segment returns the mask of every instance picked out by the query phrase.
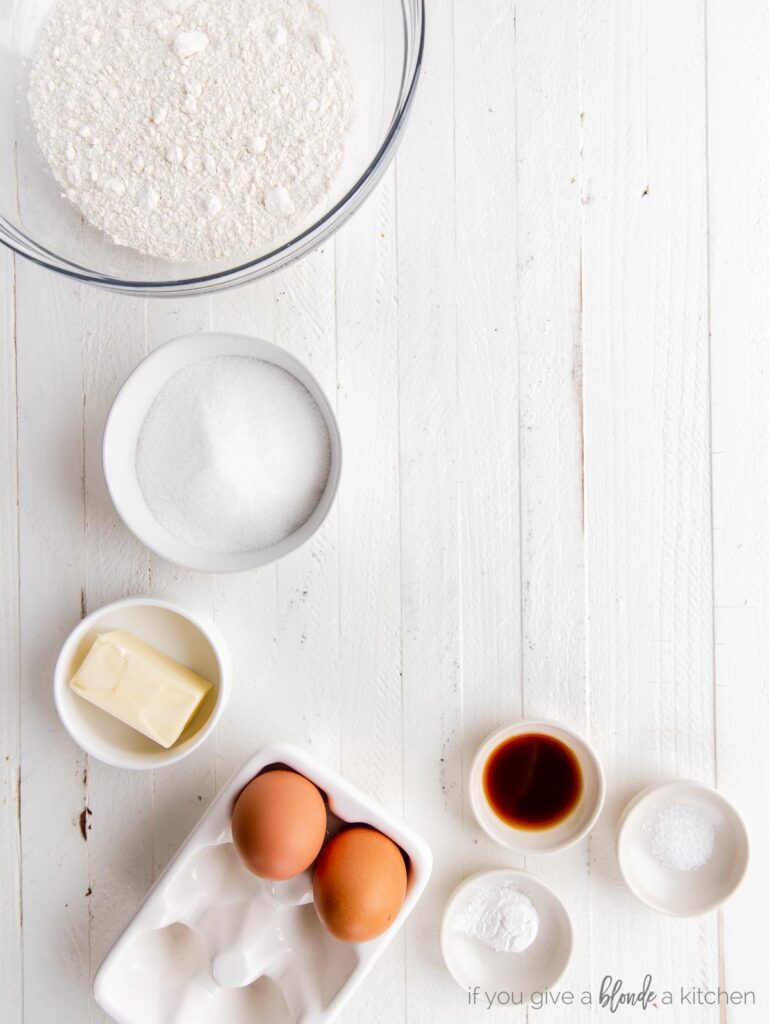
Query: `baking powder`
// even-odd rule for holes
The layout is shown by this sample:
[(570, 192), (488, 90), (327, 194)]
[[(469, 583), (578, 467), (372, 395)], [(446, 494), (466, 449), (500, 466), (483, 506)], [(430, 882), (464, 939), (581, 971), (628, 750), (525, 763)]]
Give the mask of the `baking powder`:
[(497, 885), (478, 888), (457, 915), (453, 923), (453, 930), (479, 941), (497, 952), (518, 953), (528, 948), (536, 938), (539, 928), (539, 915), (531, 900), (512, 883), (507, 882)]

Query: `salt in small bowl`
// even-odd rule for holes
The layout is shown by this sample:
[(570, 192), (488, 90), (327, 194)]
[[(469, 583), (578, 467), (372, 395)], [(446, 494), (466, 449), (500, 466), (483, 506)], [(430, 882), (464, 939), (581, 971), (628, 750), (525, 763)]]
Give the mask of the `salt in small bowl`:
[[(625, 807), (618, 825), (616, 852), (620, 870), (627, 885), (639, 899), (654, 910), (671, 916), (688, 917), (703, 914), (718, 907), (736, 891), (745, 876), (749, 860), (749, 839), (745, 824), (733, 805), (717, 790), (698, 782), (678, 780), (653, 785), (641, 791)], [(714, 828), (714, 846), (710, 859), (701, 867), (690, 870), (677, 870), (663, 866), (654, 855), (652, 848), (654, 827), (660, 812), (674, 805), (685, 805), (705, 818)]]

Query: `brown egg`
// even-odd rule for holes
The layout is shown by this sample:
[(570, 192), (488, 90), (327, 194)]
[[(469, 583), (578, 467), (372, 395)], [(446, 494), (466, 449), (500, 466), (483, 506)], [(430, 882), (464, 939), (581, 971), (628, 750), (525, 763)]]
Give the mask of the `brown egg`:
[(356, 826), (341, 832), (330, 840), (319, 857), (314, 873), (313, 894), (318, 915), (329, 932), (338, 939), (347, 942), (364, 942), (374, 938), (386, 930), (398, 914), (406, 894), (407, 872), (403, 854), (397, 845), (378, 831)]
[(283, 880), (296, 876), (309, 867), (316, 858), (325, 838), (327, 823), (326, 807), (322, 795), (315, 785), (299, 774), (284, 770), (275, 770), (259, 775), (246, 786), (237, 798), (232, 817), (233, 842), (245, 866), (256, 875), (269, 880)]

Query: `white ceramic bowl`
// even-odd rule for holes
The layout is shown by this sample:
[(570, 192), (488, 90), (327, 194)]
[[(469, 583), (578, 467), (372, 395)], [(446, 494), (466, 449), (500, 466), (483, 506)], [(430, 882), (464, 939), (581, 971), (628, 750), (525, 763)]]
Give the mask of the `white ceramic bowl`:
[[(516, 1003), (530, 1002), (533, 994), (553, 987), (564, 973), (571, 957), (573, 945), (573, 931), (569, 914), (559, 898), (551, 888), (528, 872), (514, 869), (498, 869), (473, 875), (461, 883), (450, 897), (443, 915), (440, 938), (442, 954), (447, 967), (454, 980), (468, 992), (470, 1000), (477, 985), (482, 992), (514, 994)], [(480, 887), (497, 885), (510, 881), (533, 902), (539, 916), (539, 930), (532, 944), (520, 953), (496, 952), (479, 941), (454, 930), (455, 918)]]
[[(423, 893), (431, 872), (432, 854), (424, 840), (332, 770), (301, 749), (288, 744), (273, 744), (255, 753), (226, 784), (162, 874), (101, 965), (93, 982), (95, 1000), (119, 1024), (163, 1024), (204, 1019), (209, 1024), (232, 1024), (248, 1021), (276, 1024), (324, 1024), (336, 1018), (402, 926)], [(384, 933), (369, 942), (354, 944), (339, 942), (324, 930), (312, 904), (312, 869), (287, 882), (271, 883), (253, 876), (243, 867), (232, 846), (231, 817), (235, 800), (244, 787), (266, 767), (280, 765), (294, 770), (314, 782), (327, 798), (331, 832), (348, 823), (368, 824), (391, 838), (407, 856), (408, 876), (406, 898), (396, 919)], [(244, 972), (222, 972), (224, 962), (246, 967)]]
[[(627, 805), (620, 819), (617, 837), (617, 854), (620, 870), (628, 886), (639, 899), (655, 910), (672, 916), (687, 917), (703, 914), (717, 907), (733, 894), (744, 878), (749, 860), (749, 840), (745, 824), (733, 805), (716, 790), (699, 782), (680, 780), (653, 785), (640, 792)], [(693, 808), (711, 823), (715, 831), (714, 849), (710, 861), (700, 868), (686, 871), (674, 870), (662, 866), (652, 854), (653, 829), (658, 815), (663, 809), (675, 804), (682, 804)]]
[[(180, 337), (164, 344), (144, 359), (128, 378), (116, 397), (106, 423), (103, 441), (103, 465), (107, 486), (116, 509), (124, 523), (145, 546), (168, 561), (188, 569), (219, 573), (242, 572), (266, 565), (286, 555), (302, 545), (319, 529), (331, 509), (338, 487), (341, 470), (341, 438), (333, 409), (317, 381), (306, 367), (288, 352), (266, 341), (242, 335), (223, 333), (199, 333)], [(222, 355), (237, 355), (261, 359), (286, 370), (305, 386), (317, 404), (327, 426), (331, 447), (331, 462), (327, 483), (318, 505), (305, 523), (293, 533), (277, 543), (261, 549), (242, 553), (218, 553), (197, 548), (175, 537), (158, 522), (145, 501), (136, 475), (136, 450), (141, 427), (154, 400), (162, 386), (178, 372), (199, 360)]]
[[(481, 745), (472, 764), (469, 783), (471, 807), (481, 828), (497, 842), (515, 851), (525, 853), (548, 853), (563, 850), (583, 838), (594, 826), (601, 812), (605, 797), (605, 779), (602, 767), (595, 752), (585, 739), (571, 729), (546, 720), (524, 720), (513, 725), (501, 728), (487, 737)], [(493, 752), (511, 737), (524, 734), (543, 734), (554, 737), (566, 745), (577, 757), (583, 775), (583, 789), (579, 801), (568, 817), (555, 826), (539, 829), (517, 829), (501, 819), (490, 806), (484, 790), (483, 777), (485, 765)]]
[[(202, 744), (214, 728), (223, 711), (230, 694), (232, 670), (228, 648), (218, 627), (201, 616), (167, 601), (138, 597), (118, 601), (103, 607), (84, 618), (71, 633), (62, 648), (54, 671), (54, 700), (61, 720), (73, 740), (86, 752), (99, 760), (116, 767), (132, 769), (155, 769), (177, 762), (190, 754)], [(173, 747), (165, 749), (74, 693), (69, 684), (98, 634), (115, 629), (128, 630), (212, 682), (212, 687), (194, 717)]]

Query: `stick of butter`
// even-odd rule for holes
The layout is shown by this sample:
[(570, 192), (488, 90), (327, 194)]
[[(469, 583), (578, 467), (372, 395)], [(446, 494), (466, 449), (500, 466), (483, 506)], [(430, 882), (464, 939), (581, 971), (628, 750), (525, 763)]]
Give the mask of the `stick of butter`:
[(116, 630), (99, 635), (69, 684), (75, 693), (166, 748), (170, 748), (177, 740), (196, 712), (212, 684), (192, 671), (127, 631)]

